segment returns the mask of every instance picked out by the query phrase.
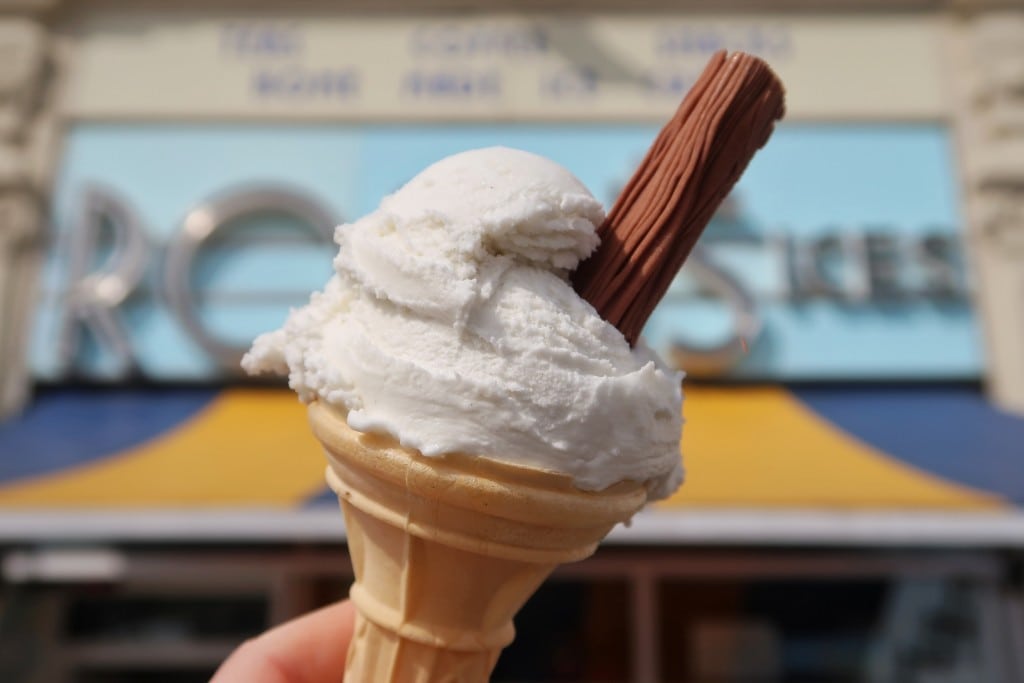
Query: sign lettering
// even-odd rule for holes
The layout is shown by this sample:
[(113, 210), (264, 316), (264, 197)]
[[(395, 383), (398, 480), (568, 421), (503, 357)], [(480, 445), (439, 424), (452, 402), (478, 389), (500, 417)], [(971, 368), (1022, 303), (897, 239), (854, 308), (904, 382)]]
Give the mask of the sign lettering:
[[(192, 283), (193, 262), (217, 233), (237, 227), (246, 217), (268, 213), (283, 213), (297, 218), (314, 240), (329, 247), (336, 219), (313, 199), (292, 190), (278, 187), (245, 189), (225, 194), (200, 204), (190, 211), (173, 237), (161, 262), (149, 252), (149, 241), (142, 225), (127, 205), (108, 190), (94, 189), (87, 194), (83, 205), (81, 226), (70, 233), (71, 262), (60, 337), (60, 350), (64, 375), (73, 374), (83, 346), (82, 328), (91, 332), (96, 344), (116, 360), (116, 366), (110, 374), (120, 378), (139, 371), (128, 330), (118, 311), (138, 288), (148, 264), (164, 275), (161, 292), (175, 318), (190, 338), (200, 346), (225, 374), (239, 373), (239, 361), (248, 345), (222, 339), (205, 325), (197, 310), (197, 294)], [(113, 234), (104, 263), (96, 270), (89, 269), (101, 250), (99, 234), (105, 222), (111, 226)]]

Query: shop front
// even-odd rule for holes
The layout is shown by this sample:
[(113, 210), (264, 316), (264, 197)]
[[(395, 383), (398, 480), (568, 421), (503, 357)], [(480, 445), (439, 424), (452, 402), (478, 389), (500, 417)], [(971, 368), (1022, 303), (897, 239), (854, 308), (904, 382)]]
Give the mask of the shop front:
[[(49, 225), (12, 212), (26, 229), (0, 270), (4, 367), (6, 418), (0, 424), (0, 530), (4, 581), (0, 637), (21, 644), (0, 660), (0, 679), (20, 681), (203, 681), (238, 642), (270, 625), (344, 595), (350, 578), (343, 524), (303, 407), (282, 384), (255, 384), (239, 374), (238, 360), (256, 334), (275, 327), (331, 274), (333, 226), (360, 217), (433, 160), (474, 146), (505, 145), (544, 154), (569, 168), (608, 205), (711, 53), (722, 48), (757, 52), (774, 66), (787, 85), (787, 117), (729, 197), (645, 330), (645, 342), (685, 370), (684, 488), (613, 532), (594, 558), (561, 568), (520, 614), (518, 639), (497, 664), (495, 681), (883, 682), (1024, 680), (1024, 468), (1019, 366), (1012, 351), (1021, 309), (1009, 286), (1022, 274), (1010, 213), (1017, 195), (991, 178), (1024, 177), (1024, 168), (995, 164), (986, 117), (1014, 107), (998, 69), (977, 71), (1004, 52), (1000, 26), (1024, 20), (1013, 14), (962, 16), (942, 8), (752, 11), (690, 14), (664, 8), (514, 14), (483, 4), (471, 14), (304, 8), (301, 12), (106, 2), (44, 11), (21, 7), (45, 80), (43, 104), (25, 111), (23, 181), (0, 189), (27, 207), (42, 197)], [(972, 57), (981, 35), (993, 48)], [(972, 105), (983, 90), (994, 105)]]

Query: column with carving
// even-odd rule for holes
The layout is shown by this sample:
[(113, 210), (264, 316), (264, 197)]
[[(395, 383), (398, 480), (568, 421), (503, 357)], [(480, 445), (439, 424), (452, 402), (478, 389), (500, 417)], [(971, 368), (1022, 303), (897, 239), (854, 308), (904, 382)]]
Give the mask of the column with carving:
[(985, 12), (955, 20), (951, 42), (956, 103), (956, 120), (963, 171), (963, 186), (968, 222), (966, 237), (972, 257), (979, 310), (984, 320), (988, 390), (993, 402), (1005, 409), (1024, 415), (1024, 11)]
[(0, 418), (17, 411), (27, 400), (31, 381), (27, 356), (32, 317), (35, 307), (37, 282), (45, 244), (46, 198), (53, 164), (52, 153), (56, 119), (52, 100), (54, 64), (52, 35), (37, 12), (47, 9), (45, 2), (6, 2), (0, 0), (0, 330)]

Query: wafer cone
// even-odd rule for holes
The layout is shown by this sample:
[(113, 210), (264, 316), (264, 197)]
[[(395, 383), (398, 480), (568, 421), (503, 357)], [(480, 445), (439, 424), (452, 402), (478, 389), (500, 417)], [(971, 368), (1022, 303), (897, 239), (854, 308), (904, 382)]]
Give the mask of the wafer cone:
[(546, 471), (507, 465), (483, 458), (460, 455), (426, 457), (382, 436), (359, 433), (348, 427), (344, 414), (316, 401), (308, 408), (312, 427), (328, 458), (327, 479), (340, 501), (356, 578), (350, 595), (357, 608), (356, 634), (349, 649), (344, 680), (348, 683), (481, 683), (487, 681), (500, 653), (514, 638), (513, 616), (558, 564), (588, 557), (615, 524), (629, 519), (647, 500), (643, 484), (625, 481), (599, 493), (579, 491), (566, 476)]

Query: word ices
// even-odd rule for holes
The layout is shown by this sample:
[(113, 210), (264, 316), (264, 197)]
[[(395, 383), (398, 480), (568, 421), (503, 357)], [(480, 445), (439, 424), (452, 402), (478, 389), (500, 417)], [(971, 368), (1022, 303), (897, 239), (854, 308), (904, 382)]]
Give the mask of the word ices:
[(749, 268), (764, 275), (738, 271), (734, 274), (762, 300), (772, 299), (790, 301), (821, 299), (854, 304), (860, 302), (889, 303), (914, 300), (933, 300), (944, 301), (962, 299), (968, 295), (960, 242), (953, 231), (937, 230), (916, 234), (907, 234), (897, 230), (877, 228), (863, 231), (855, 230), (828, 232), (809, 237), (801, 237), (783, 233), (760, 236), (733, 237), (716, 235), (711, 230), (701, 242), (713, 263), (729, 263), (731, 255), (753, 252), (755, 258), (743, 260)]
[(692, 344), (680, 330), (666, 351), (675, 364), (695, 376), (717, 376), (734, 368), (758, 342), (765, 329), (765, 311), (773, 303), (789, 306), (826, 301), (833, 305), (881, 309), (893, 306), (911, 306), (930, 301), (948, 303), (961, 302), (967, 293), (958, 240), (949, 232), (936, 231), (910, 236), (894, 230), (871, 232), (843, 231), (802, 238), (787, 234), (766, 235), (716, 233), (714, 223), (695, 249), (682, 272), (666, 295), (665, 304), (669, 307), (695, 299), (715, 300), (731, 311), (731, 327), (725, 336), (713, 343)]
[[(271, 214), (291, 216), (317, 241), (329, 246), (336, 220), (332, 213), (310, 197), (290, 189), (270, 186), (245, 188), (202, 203), (189, 211), (164, 251), (153, 251), (144, 227), (131, 207), (107, 189), (91, 188), (85, 193), (78, 224), (69, 232), (66, 252), (69, 256), (63, 308), (57, 330), (62, 375), (69, 374), (77, 359), (86, 331), (99, 347), (110, 353), (116, 365), (115, 375), (123, 377), (140, 371), (119, 309), (140, 285), (148, 269), (153, 268), (162, 278), (160, 289), (173, 316), (187, 334), (226, 373), (235, 374), (246, 347), (219, 337), (204, 324), (199, 312), (191, 275), (195, 261), (215, 236), (250, 217)], [(153, 263), (161, 254), (161, 263)]]

